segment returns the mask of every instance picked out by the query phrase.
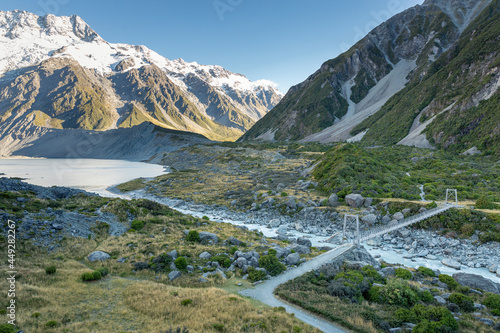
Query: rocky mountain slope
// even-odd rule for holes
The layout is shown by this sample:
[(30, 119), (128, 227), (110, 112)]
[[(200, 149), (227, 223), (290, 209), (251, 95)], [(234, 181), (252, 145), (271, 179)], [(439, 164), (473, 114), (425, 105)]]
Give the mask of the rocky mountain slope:
[[(363, 140), (375, 143), (393, 144), (397, 143), (427, 147), (433, 145), (452, 146), (458, 149), (469, 148), (475, 145), (487, 146), (498, 141), (498, 119), (492, 116), (493, 105), (497, 105), (498, 72), (498, 21), (499, 1), (483, 0), (426, 0), (424, 4), (413, 7), (395, 16), (377, 27), (345, 53), (324, 63), (319, 70), (303, 82), (291, 88), (282, 101), (240, 139), (295, 140), (328, 142), (349, 140), (354, 141)], [(480, 129), (480, 133), (474, 132), (471, 128)], [(420, 136), (427, 125), (427, 132)]]
[(56, 129), (79, 129), (103, 131), (119, 128), (128, 128), (147, 122), (169, 129), (198, 133), (214, 140), (234, 140), (247, 130), (283, 97), (272, 82), (264, 80), (253, 82), (241, 75), (233, 73), (219, 66), (211, 66), (185, 62), (181, 59), (171, 61), (143, 46), (107, 43), (79, 17), (59, 17), (48, 15), (41, 17), (25, 11), (0, 12), (0, 128), (9, 129), (0, 133), (0, 142), (15, 140), (16, 133), (21, 135), (22, 126), (30, 124), (40, 127)]

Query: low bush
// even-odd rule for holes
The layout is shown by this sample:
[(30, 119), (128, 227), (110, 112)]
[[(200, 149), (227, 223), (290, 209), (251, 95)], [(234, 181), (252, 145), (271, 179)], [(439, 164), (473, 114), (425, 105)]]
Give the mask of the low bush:
[(53, 320), (47, 322), (46, 321), (45, 326), (51, 328), (57, 327), (58, 323), (57, 321)]
[(143, 221), (137, 220), (133, 220), (131, 223), (131, 228), (138, 231), (142, 229), (144, 226), (144, 225)]
[(253, 267), (249, 267), (248, 271), (247, 272), (249, 276), (248, 275), (248, 279), (252, 282), (256, 282), (259, 281), (264, 280), (267, 275), (266, 274), (264, 271), (258, 270)]
[(264, 255), (259, 258), (259, 266), (266, 269), (272, 277), (280, 274), (281, 273), (286, 270), (286, 266), (282, 263), (279, 260), (276, 256), (268, 255)]
[(237, 250), (238, 252), (238, 247), (236, 246), (232, 246), (230, 249), (230, 254), (233, 255), (234, 255)]
[(389, 279), (387, 284), (383, 287), (372, 287), (368, 293), (370, 300), (377, 303), (401, 306), (405, 307), (409, 307), (417, 304), (420, 300), (419, 296), (418, 291), (413, 288), (404, 280), (397, 278), (392, 278), (394, 279)]
[(434, 277), (436, 276), (433, 270), (429, 268), (422, 266), (421, 265), (418, 269), (418, 272), (422, 275), (428, 277)]
[(395, 276), (405, 280), (408, 280), (412, 279), (413, 275), (412, 274), (409, 270), (402, 268), (397, 268), (395, 271)]
[(175, 266), (179, 269), (185, 269), (187, 267), (188, 263), (186, 258), (184, 257), (178, 257), (174, 262)]
[(14, 326), (10, 324), (0, 324), (0, 333), (12, 333), (16, 332), (15, 326)]
[(458, 305), (462, 311), (467, 312), (473, 312), (474, 310), (474, 303), (472, 299), (471, 298), (460, 293), (452, 293), (448, 299), (448, 302), (454, 303)]
[(277, 254), (277, 250), (272, 248), (271, 247), (268, 251), (268, 255), (275, 256), (276, 258)]
[(488, 294), (484, 301), (483, 302), (484, 305), (491, 309), (493, 309), (500, 310), (500, 295), (494, 294)]
[(460, 285), (455, 281), (455, 279), (454, 278), (448, 275), (444, 274), (440, 274), (438, 277), (440, 281), (447, 284), (449, 289), (454, 289)]
[(103, 278), (109, 274), (109, 269), (106, 267), (102, 267), (97, 270), (101, 275)]
[(101, 279), (102, 277), (101, 273), (100, 272), (96, 270), (97, 271), (90, 272), (86, 272), (82, 273), (81, 278), (84, 281), (96, 281)]
[(223, 255), (218, 255), (211, 258), (211, 261), (214, 262), (214, 261), (218, 262), (221, 267), (225, 268), (229, 268), (231, 265), (231, 260), (227, 255), (221, 254)]
[(365, 277), (372, 278), (375, 283), (385, 284), (386, 282), (386, 278), (384, 277), (379, 273), (377, 271), (373, 266), (369, 265), (362, 267), (362, 273)]
[(187, 306), (193, 303), (192, 299), (185, 299), (181, 301), (181, 305), (183, 306)]
[(47, 275), (51, 275), (55, 274), (57, 269), (56, 270), (56, 266), (52, 266), (54, 265), (46, 267), (45, 266), (45, 271)]
[(186, 235), (186, 241), (191, 242), (200, 242), (200, 239), (199, 232), (195, 230), (191, 230), (188, 233), (187, 237)]
[(421, 304), (417, 304), (410, 309), (401, 308), (395, 311), (395, 315), (397, 319), (403, 322), (410, 322), (418, 325), (414, 327), (413, 332), (427, 333), (436, 332), (451, 332), (458, 329), (458, 324), (451, 313), (447, 308), (441, 307), (426, 306)]
[(215, 323), (213, 324), (212, 325), (212, 326), (216, 331), (223, 332), (225, 328), (225, 326), (223, 324)]

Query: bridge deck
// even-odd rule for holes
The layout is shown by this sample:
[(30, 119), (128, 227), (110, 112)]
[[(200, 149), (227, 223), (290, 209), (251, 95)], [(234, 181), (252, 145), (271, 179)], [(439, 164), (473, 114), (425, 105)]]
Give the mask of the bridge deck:
[(445, 204), (427, 211), (410, 217), (402, 220), (396, 224), (388, 226), (378, 227), (373, 228), (367, 232), (360, 236), (360, 242), (364, 242), (370, 239), (378, 237), (390, 232), (397, 230), (401, 228), (406, 227), (424, 220), (434, 216), (442, 213), (452, 208), (458, 208), (462, 206), (451, 204)]

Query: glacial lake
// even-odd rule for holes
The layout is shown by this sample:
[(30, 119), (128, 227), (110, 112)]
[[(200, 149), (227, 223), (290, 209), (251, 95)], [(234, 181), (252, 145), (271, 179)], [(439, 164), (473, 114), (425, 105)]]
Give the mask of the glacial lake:
[(0, 159), (0, 173), (4, 173), (0, 177), (18, 177), (31, 184), (43, 186), (62, 186), (76, 188), (100, 194), (104, 194), (106, 188), (132, 180), (141, 177), (145, 178), (154, 177), (166, 173), (164, 166), (139, 162), (133, 162), (121, 160), (92, 159), (12, 159)]

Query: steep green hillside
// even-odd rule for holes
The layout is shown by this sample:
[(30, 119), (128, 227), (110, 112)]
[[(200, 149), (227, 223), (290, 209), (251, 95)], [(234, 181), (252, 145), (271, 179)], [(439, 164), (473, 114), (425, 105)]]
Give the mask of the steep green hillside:
[[(454, 46), (433, 63), (423, 78), (415, 76), (406, 88), (389, 100), (380, 111), (357, 126), (351, 133), (353, 135), (369, 129), (363, 141), (380, 144), (395, 144), (407, 135), (415, 118), (423, 111), (421, 120), (425, 120), (435, 115), (439, 114), (431, 125), (427, 129), (426, 134), (431, 144), (456, 152), (460, 152), (475, 146), (487, 154), (500, 154), (500, 100), (496, 87), (500, 79), (500, 23), (500, 1), (495, 0), (468, 27)], [(478, 100), (484, 99), (492, 91), (497, 91), (487, 100), (483, 101), (476, 106)], [(448, 111), (438, 114), (448, 106), (452, 106)]]
[(281, 102), (251, 128), (240, 140), (253, 140), (264, 134), (274, 132), (274, 139), (279, 141), (288, 140), (299, 140), (333, 125), (338, 120), (347, 114), (349, 103), (359, 103), (366, 97), (371, 89), (394, 68), (395, 64), (402, 60), (416, 60), (418, 67), (413, 74), (417, 76), (429, 66), (429, 58), (437, 57), (458, 38), (458, 33), (450, 18), (434, 5), (430, 4), (425, 6), (417, 6), (397, 15), (379, 26), (345, 53), (324, 63), (320, 69), (303, 82), (291, 88)]
[(500, 201), (500, 172), (499, 163), (480, 157), (457, 156), (443, 152), (432, 152), (422, 149), (402, 146), (373, 148), (369, 149), (359, 145), (349, 144), (342, 144), (333, 148), (319, 159), (319, 163), (313, 171), (313, 176), (319, 183), (320, 189), (329, 193), (337, 193), (342, 199), (346, 195), (353, 192), (372, 197), (420, 200), (420, 191), (419, 186), (423, 185), (426, 200), (444, 200), (447, 187), (458, 189), (459, 200), (477, 200), (482, 194), (496, 202)]

